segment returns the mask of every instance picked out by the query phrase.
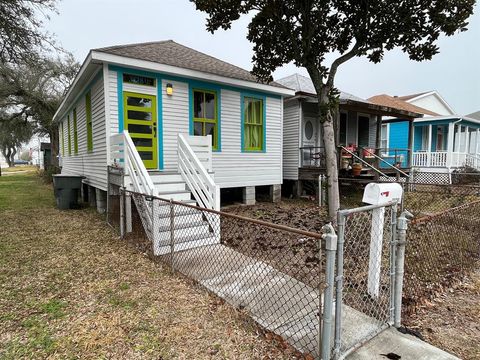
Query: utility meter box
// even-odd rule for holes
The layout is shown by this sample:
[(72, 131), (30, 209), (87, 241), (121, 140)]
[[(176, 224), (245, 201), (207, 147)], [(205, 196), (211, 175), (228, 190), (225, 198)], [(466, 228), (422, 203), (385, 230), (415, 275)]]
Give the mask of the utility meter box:
[(400, 184), (396, 183), (369, 183), (365, 188), (362, 202), (372, 205), (380, 205), (396, 200), (401, 201), (403, 194), (403, 190)]

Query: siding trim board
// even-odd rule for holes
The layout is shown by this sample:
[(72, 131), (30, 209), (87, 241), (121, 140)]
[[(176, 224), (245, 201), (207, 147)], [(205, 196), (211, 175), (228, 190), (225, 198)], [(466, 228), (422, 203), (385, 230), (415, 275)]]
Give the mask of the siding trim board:
[(127, 72), (136, 75), (155, 77), (155, 78), (159, 76), (162, 80), (167, 80), (182, 82), (190, 84), (208, 84), (209, 86), (216, 87), (220, 89), (229, 90), (237, 92), (246, 92), (251, 94), (255, 94), (259, 96), (264, 96), (271, 97), (277, 99), (282, 99), (282, 96), (264, 91), (252, 90), (234, 86), (228, 85), (220, 84), (206, 80), (198, 80), (186, 77), (171, 75), (159, 72), (144, 70), (137, 69), (115, 65), (109, 65), (109, 69), (112, 71), (123, 72)]

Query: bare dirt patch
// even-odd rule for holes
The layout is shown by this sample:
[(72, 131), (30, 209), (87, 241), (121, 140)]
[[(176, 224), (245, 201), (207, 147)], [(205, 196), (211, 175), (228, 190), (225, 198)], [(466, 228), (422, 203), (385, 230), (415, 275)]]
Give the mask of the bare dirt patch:
[(439, 293), (432, 301), (428, 301), (417, 310), (416, 314), (411, 316), (405, 323), (406, 326), (421, 333), (425, 340), (434, 345), (455, 354), (463, 359), (470, 360), (480, 359), (480, 270), (477, 271), (460, 281), (450, 288), (446, 289), (443, 293)]

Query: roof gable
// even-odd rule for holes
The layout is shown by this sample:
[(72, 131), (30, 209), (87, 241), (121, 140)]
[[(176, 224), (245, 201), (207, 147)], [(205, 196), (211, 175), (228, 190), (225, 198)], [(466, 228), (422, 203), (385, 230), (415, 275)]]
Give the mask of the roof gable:
[(454, 110), (450, 106), (436, 90), (425, 92), (410, 95), (400, 96), (398, 98), (407, 102), (418, 106), (442, 115), (451, 115), (455, 114)]
[[(143, 43), (114, 46), (96, 49), (94, 51), (158, 63), (187, 69), (251, 82), (261, 83), (253, 74), (246, 70), (239, 67), (170, 40), (165, 41), (149, 42)], [(269, 85), (280, 87), (284, 87), (272, 81)]]

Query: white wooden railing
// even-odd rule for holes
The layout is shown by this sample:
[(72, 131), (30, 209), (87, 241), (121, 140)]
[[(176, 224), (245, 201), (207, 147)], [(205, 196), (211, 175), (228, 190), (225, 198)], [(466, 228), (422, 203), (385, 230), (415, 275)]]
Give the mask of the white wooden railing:
[(477, 170), (480, 170), (480, 156), (477, 154), (466, 154), (466, 159), (465, 164)]
[[(125, 174), (131, 182), (134, 192), (150, 195), (155, 195), (155, 187), (141, 158), (128, 132), (125, 129), (124, 132), (110, 137), (110, 156), (113, 166), (123, 168)], [(139, 211), (143, 224), (145, 227), (147, 235), (151, 238), (155, 230), (153, 227), (157, 222), (153, 222), (152, 202), (145, 199), (145, 197), (133, 197), (139, 208), (145, 211)]]
[(418, 152), (414, 152), (413, 157), (413, 167), (435, 167), (456, 168), (461, 167), (467, 165), (475, 168), (480, 170), (480, 156), (475, 154), (471, 154), (460, 152), (453, 152), (449, 153), (446, 151), (429, 152), (427, 151), (422, 151)]
[(178, 169), (183, 179), (188, 186), (199, 206), (209, 209), (220, 211), (220, 191), (219, 186), (215, 184), (214, 180), (209, 173), (212, 169), (212, 159), (211, 136), (185, 136), (178, 133)]

